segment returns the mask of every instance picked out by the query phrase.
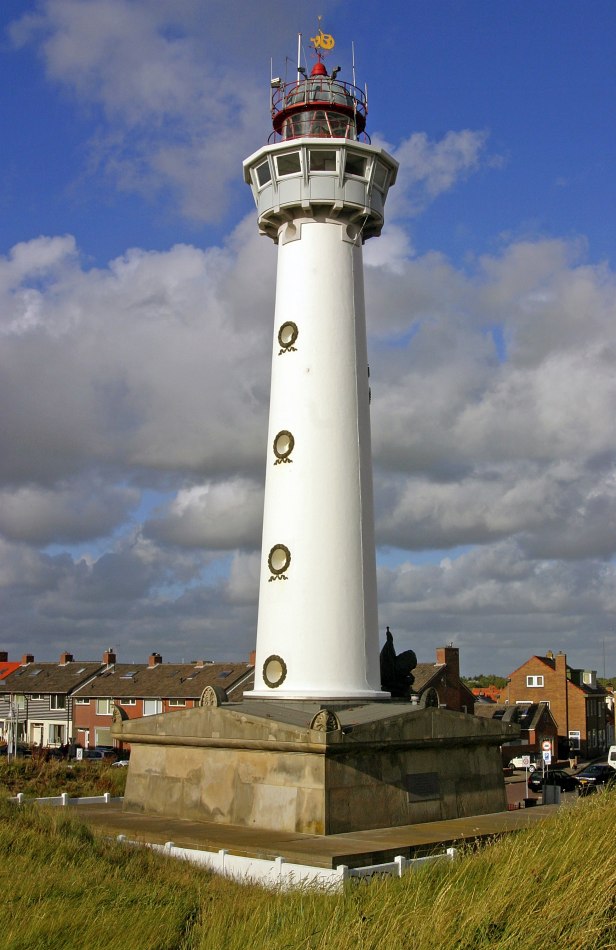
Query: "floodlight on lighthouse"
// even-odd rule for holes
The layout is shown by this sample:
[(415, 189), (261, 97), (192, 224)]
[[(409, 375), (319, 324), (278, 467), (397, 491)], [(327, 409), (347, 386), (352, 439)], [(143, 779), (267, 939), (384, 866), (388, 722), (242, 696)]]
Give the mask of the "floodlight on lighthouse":
[(382, 149), (371, 145), (366, 132), (366, 95), (354, 85), (340, 79), (339, 65), (329, 75), (322, 57), (334, 47), (333, 37), (320, 29), (313, 41), (315, 61), (309, 75), (301, 68), (293, 82), (272, 83), (272, 131), (268, 144), (244, 161), (244, 175), (254, 194), (260, 232), (278, 244), (278, 256), (256, 657), (254, 697), (282, 700), (380, 700), (390, 696), (381, 690), (380, 680), (367, 357), (362, 260), (362, 244), (382, 231), (387, 190), (395, 181), (398, 163)]

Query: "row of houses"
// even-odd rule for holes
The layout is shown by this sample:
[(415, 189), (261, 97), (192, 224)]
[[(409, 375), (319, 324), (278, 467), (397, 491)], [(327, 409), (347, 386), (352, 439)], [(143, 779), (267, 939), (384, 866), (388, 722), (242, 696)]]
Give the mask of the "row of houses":
[[(0, 653), (0, 739), (53, 748), (75, 742), (85, 748), (112, 745), (111, 726), (113, 711), (117, 705), (128, 719), (193, 707), (201, 703), (205, 690), (212, 686), (224, 701), (238, 701), (254, 684), (254, 655), (246, 662), (215, 663), (203, 659), (186, 664), (164, 663), (160, 654), (153, 652), (145, 663), (118, 663), (115, 651), (106, 649), (100, 661), (78, 661), (68, 652), (62, 653), (58, 663), (36, 662), (32, 654), (25, 654), (20, 661), (9, 661), (6, 653)], [(413, 672), (412, 703), (435, 702), (443, 708), (516, 723), (520, 726), (523, 748), (537, 752), (548, 738), (554, 755), (561, 758), (577, 752), (588, 757), (604, 752), (614, 741), (614, 718), (613, 695), (598, 685), (595, 672), (570, 668), (563, 653), (532, 657), (512, 673), (504, 690), (489, 688), (472, 690), (461, 680), (459, 649), (451, 645), (437, 648), (435, 663), (418, 663)]]
[(240, 698), (245, 684), (253, 679), (253, 665), (249, 663), (218, 663), (202, 660), (186, 664), (164, 663), (160, 654), (152, 653), (145, 664), (119, 663), (113, 650), (106, 650), (99, 661), (77, 661), (68, 651), (62, 654), (58, 663), (36, 662), (32, 654), (25, 654), (20, 663), (7, 663), (5, 654), (0, 654), (0, 735), (4, 742), (15, 736), (17, 742), (48, 747), (57, 747), (74, 742), (85, 748), (113, 745), (111, 729), (114, 707), (119, 705), (130, 719), (199, 705), (204, 689), (211, 687), (222, 690), (227, 699)]
[[(213, 687), (225, 701), (238, 701), (254, 684), (254, 654), (248, 663), (217, 663), (202, 660), (186, 664), (163, 663), (160, 653), (151, 653), (146, 664), (118, 663), (114, 650), (106, 650), (99, 661), (78, 661), (68, 651), (61, 655), (58, 663), (36, 662), (32, 654), (25, 654), (20, 662), (9, 662), (6, 653), (0, 653), (0, 739), (7, 741), (13, 737), (20, 743), (48, 747), (57, 747), (74, 742), (85, 748), (112, 745), (111, 726), (114, 707), (119, 706), (126, 717), (132, 719), (159, 713), (167, 713), (199, 705), (207, 687)], [(419, 703), (430, 694), (441, 706), (468, 713), (473, 713), (474, 697), (459, 677), (459, 649), (450, 646), (436, 649), (436, 663), (420, 663), (414, 670), (413, 701)]]

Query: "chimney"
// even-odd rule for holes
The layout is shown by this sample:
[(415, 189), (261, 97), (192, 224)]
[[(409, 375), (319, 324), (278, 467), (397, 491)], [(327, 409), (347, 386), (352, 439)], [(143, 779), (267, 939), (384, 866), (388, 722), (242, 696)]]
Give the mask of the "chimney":
[(256, 664), (256, 650), (252, 650), (249, 656), (249, 665), (254, 667)]
[(34, 655), (32, 654), (24, 654), (21, 661), (21, 666), (25, 666), (31, 663), (34, 663)]
[(71, 653), (64, 651), (60, 656), (60, 665), (65, 665), (69, 663), (73, 662), (73, 656)]
[(559, 650), (555, 657), (555, 668), (556, 672), (560, 674), (564, 677), (566, 677), (567, 671), (567, 661), (566, 654)]
[(108, 650), (104, 651), (102, 658), (102, 663), (107, 666), (115, 665), (116, 661), (116, 654), (113, 648), (111, 646)]
[(158, 665), (162, 664), (162, 656), (158, 653), (152, 653), (149, 658), (148, 663), (148, 668), (153, 668)]
[(8, 662), (8, 653), (3, 651), (0, 651), (0, 662)]
[(548, 650), (546, 654), (546, 658), (552, 660), (554, 660), (554, 654), (552, 650)]
[(459, 679), (460, 672), (459, 659), (459, 649), (451, 644), (445, 647), (440, 647), (436, 649), (436, 660), (437, 664), (445, 664), (450, 678), (454, 680)]

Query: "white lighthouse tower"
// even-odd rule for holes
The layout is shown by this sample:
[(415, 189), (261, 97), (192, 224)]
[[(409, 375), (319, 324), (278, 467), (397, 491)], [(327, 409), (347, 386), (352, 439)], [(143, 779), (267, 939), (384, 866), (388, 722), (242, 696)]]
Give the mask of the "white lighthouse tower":
[(356, 86), (337, 79), (338, 67), (328, 74), (321, 51), (333, 48), (333, 39), (320, 31), (313, 41), (317, 61), (308, 77), (300, 68), (295, 82), (272, 79), (272, 132), (269, 143), (244, 161), (245, 181), (251, 185), (257, 206), (259, 230), (278, 244), (278, 259), (255, 678), (254, 698), (335, 701), (386, 699), (380, 681), (369, 405), (370, 401), (363, 284), (362, 244), (381, 233), (386, 194), (396, 177), (398, 163), (382, 149), (370, 145), (365, 133), (367, 98)]

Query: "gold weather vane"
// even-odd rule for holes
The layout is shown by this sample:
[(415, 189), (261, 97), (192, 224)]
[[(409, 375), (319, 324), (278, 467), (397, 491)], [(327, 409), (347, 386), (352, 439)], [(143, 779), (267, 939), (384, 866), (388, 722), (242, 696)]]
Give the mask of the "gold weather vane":
[(313, 37), (310, 38), (315, 50), (331, 51), (334, 47), (335, 41), (332, 35), (323, 32), (321, 25), (322, 16), (318, 16), (318, 21), (319, 25), (317, 34)]

